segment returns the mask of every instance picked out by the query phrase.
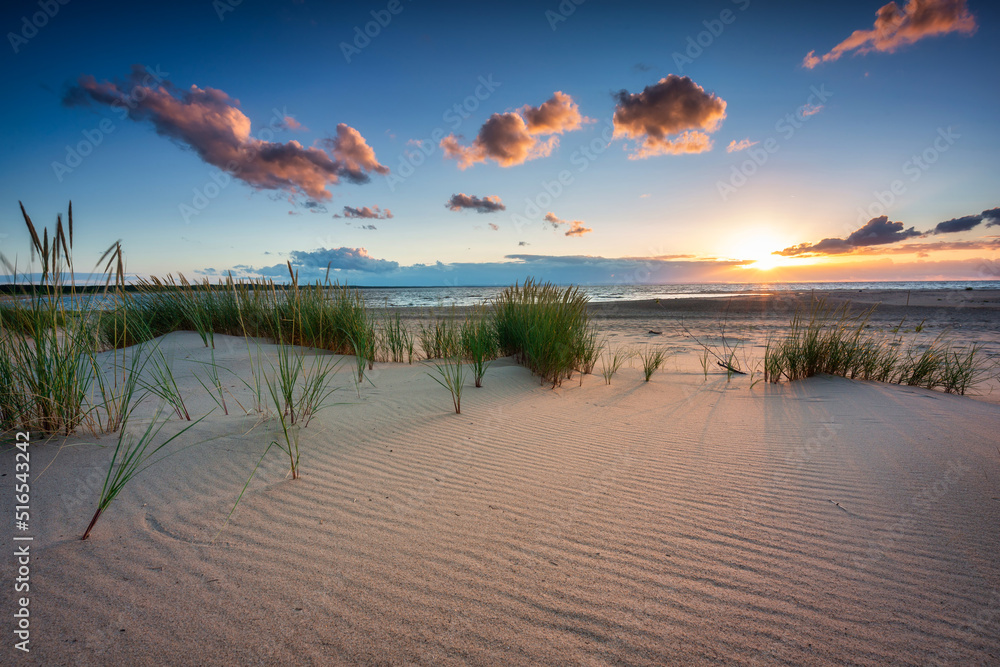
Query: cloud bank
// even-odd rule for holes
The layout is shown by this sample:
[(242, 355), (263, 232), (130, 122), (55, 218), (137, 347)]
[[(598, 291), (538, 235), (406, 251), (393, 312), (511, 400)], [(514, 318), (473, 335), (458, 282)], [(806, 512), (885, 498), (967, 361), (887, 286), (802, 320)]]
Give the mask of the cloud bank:
[[(326, 188), (344, 179), (354, 183), (366, 183), (371, 173), (388, 174), (388, 168), (378, 162), (374, 152), (357, 130), (342, 123), (337, 126), (336, 135), (321, 142), (325, 148), (305, 147), (295, 140), (280, 144), (251, 137), (251, 121), (239, 108), (239, 102), (220, 90), (193, 86), (186, 90), (178, 89), (168, 80), (150, 76), (151, 70), (135, 64), (125, 80), (98, 82), (93, 76), (83, 75), (66, 92), (63, 101), (66, 106), (102, 105), (110, 107), (136, 122), (149, 122), (159, 134), (195, 151), (203, 161), (228, 173), (257, 189), (278, 190), (319, 200), (329, 200), (332, 194)], [(291, 127), (286, 116), (284, 123)]]
[(965, 0), (909, 0), (901, 10), (895, 1), (883, 6), (876, 12), (876, 20), (871, 30), (856, 30), (847, 38), (838, 44), (828, 53), (818, 57), (813, 50), (807, 54), (802, 63), (804, 67), (811, 69), (822, 63), (835, 61), (847, 53), (854, 52), (865, 54), (874, 51), (891, 53), (902, 47), (925, 38), (955, 32), (970, 35), (978, 28), (975, 17), (969, 12)]
[[(311, 251), (293, 251), (289, 253), (289, 260), (294, 270), (305, 269), (307, 274), (327, 271), (328, 266), (331, 270), (344, 271), (354, 271), (364, 273), (385, 273), (397, 270), (399, 266), (398, 262), (373, 258), (365, 248), (353, 248), (342, 247), (333, 249), (321, 248)], [(260, 275), (274, 277), (287, 275), (287, 265), (280, 264), (273, 267), (268, 267), (257, 271)]]
[[(895, 243), (916, 237), (968, 231), (985, 222), (987, 227), (1000, 225), (1000, 208), (993, 208), (976, 215), (965, 216), (938, 223), (933, 229), (926, 232), (919, 232), (912, 226), (905, 230), (903, 222), (890, 222), (886, 216), (875, 217), (845, 238), (827, 238), (815, 243), (804, 243), (777, 251), (772, 254), (791, 257), (831, 255), (862, 252), (865, 248)], [(910, 244), (911, 251), (950, 249), (960, 249), (958, 243), (946, 248), (943, 244)], [(971, 242), (961, 249), (991, 248), (995, 246), (979, 242)]]
[[(439, 142), (446, 158), (457, 160), (459, 168), (463, 170), (475, 164), (492, 160), (502, 167), (516, 166), (531, 160), (548, 156), (558, 144), (558, 135), (578, 129), (589, 120), (581, 115), (577, 105), (569, 95), (557, 90), (552, 98), (537, 107), (525, 106), (515, 112), (495, 113), (484, 123), (470, 146), (463, 146), (454, 133), (445, 137)], [(542, 140), (543, 135), (549, 135), (548, 139)]]
[(450, 210), (459, 211), (470, 209), (476, 210), (479, 213), (488, 213), (506, 210), (506, 206), (502, 202), (499, 196), (487, 196), (483, 198), (476, 196), (471, 196), (461, 193), (452, 195), (452, 196), (444, 206)]
[(726, 116), (726, 102), (713, 93), (708, 93), (689, 78), (672, 74), (639, 93), (632, 94), (622, 90), (615, 95), (617, 102), (614, 118), (614, 136), (635, 140), (638, 144), (629, 159), (642, 159), (657, 155), (672, 154), (700, 153), (710, 150), (712, 143), (709, 135), (720, 127)]

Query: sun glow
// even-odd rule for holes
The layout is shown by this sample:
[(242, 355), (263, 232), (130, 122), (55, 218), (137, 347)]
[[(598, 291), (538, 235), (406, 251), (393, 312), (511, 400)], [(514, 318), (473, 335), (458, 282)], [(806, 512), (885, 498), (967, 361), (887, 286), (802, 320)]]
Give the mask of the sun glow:
[(766, 271), (777, 267), (803, 263), (800, 260), (773, 254), (776, 250), (789, 246), (775, 236), (764, 231), (756, 230), (740, 237), (737, 241), (737, 245), (730, 250), (732, 256), (750, 262), (742, 268)]

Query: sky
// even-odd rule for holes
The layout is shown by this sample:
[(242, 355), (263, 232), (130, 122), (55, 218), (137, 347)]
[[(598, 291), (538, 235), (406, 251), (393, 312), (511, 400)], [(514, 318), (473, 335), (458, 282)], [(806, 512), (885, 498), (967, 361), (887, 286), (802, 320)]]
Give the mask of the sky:
[(985, 0), (814, 3), (735, 0), (696, 3), (560, 0), (479, 4), (393, 0), (362, 2), (218, 0), (164, 3), (114, 3), (37, 0), (5, 3), (0, 15), (5, 105), (0, 106), (0, 254), (27, 271), (29, 242), (19, 201), (36, 224), (52, 226), (72, 200), (76, 270), (90, 269), (107, 247), (120, 239), (130, 274), (217, 279), (225, 275), (287, 279), (289, 263), (302, 279), (325, 278), (355, 285), (492, 285), (527, 278), (582, 284), (875, 280), (1000, 279), (1000, 124), (1000, 7)]

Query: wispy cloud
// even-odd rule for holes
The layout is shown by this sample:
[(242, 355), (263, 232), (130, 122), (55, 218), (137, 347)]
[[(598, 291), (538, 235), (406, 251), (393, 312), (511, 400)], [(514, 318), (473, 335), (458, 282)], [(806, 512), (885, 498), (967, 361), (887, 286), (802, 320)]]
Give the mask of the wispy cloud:
[(359, 208), (348, 206), (344, 206), (342, 214), (335, 214), (333, 218), (366, 219), (390, 219), (394, 217), (390, 209), (382, 209), (378, 206), (371, 208), (366, 206)]
[(470, 196), (463, 193), (453, 195), (445, 205), (449, 210), (456, 211), (471, 209), (475, 210), (480, 213), (488, 213), (506, 210), (506, 206), (502, 202), (499, 196), (488, 196), (484, 197)]
[(726, 116), (726, 102), (713, 93), (708, 93), (689, 78), (672, 74), (639, 93), (629, 93), (623, 90), (615, 95), (617, 102), (614, 118), (615, 136), (634, 140), (639, 144), (629, 158), (638, 159), (667, 154), (701, 153), (711, 149), (712, 143), (709, 135), (720, 127)]
[(727, 154), (740, 151), (750, 148), (760, 142), (752, 141), (748, 138), (745, 138), (739, 141), (732, 140), (726, 149)]
[[(465, 169), (475, 164), (492, 160), (502, 167), (509, 167), (522, 164), (527, 161), (548, 156), (558, 144), (557, 135), (578, 129), (591, 119), (581, 116), (577, 104), (565, 93), (557, 90), (553, 97), (538, 107), (525, 106), (515, 112), (495, 113), (484, 123), (470, 146), (462, 145), (457, 136), (453, 134), (443, 138), (439, 143), (446, 157), (457, 160), (460, 169)], [(549, 139), (540, 139), (547, 134)]]
[(874, 51), (891, 53), (902, 47), (927, 37), (952, 33), (973, 34), (978, 27), (975, 18), (969, 11), (964, 0), (909, 0), (902, 9), (896, 2), (891, 2), (878, 9), (872, 29), (855, 31), (826, 54), (818, 57), (813, 50), (807, 54), (802, 63), (804, 67), (811, 69), (822, 63), (835, 61), (847, 53), (854, 52), (864, 54)]
[(557, 229), (561, 226), (567, 226), (570, 228), (565, 232), (565, 236), (579, 236), (594, 231), (590, 228), (585, 227), (583, 222), (579, 220), (569, 221), (558, 218), (554, 213), (548, 212), (543, 219), (552, 225), (553, 229)]
[[(166, 79), (151, 84), (146, 68), (136, 64), (126, 80), (98, 82), (93, 76), (85, 75), (66, 91), (63, 102), (69, 106), (97, 104), (115, 108), (134, 121), (151, 123), (158, 133), (194, 150), (203, 161), (232, 175), (257, 189), (280, 190), (318, 200), (328, 200), (332, 195), (326, 188), (345, 179), (354, 183), (368, 182), (370, 173), (388, 174), (388, 168), (378, 162), (372, 149), (357, 130), (342, 123), (336, 127), (336, 136), (321, 141), (327, 150), (317, 147), (305, 147), (295, 140), (280, 144), (251, 137), (251, 121), (239, 108), (239, 102), (220, 90), (194, 86), (182, 91)], [(291, 127), (286, 116), (283, 122)]]

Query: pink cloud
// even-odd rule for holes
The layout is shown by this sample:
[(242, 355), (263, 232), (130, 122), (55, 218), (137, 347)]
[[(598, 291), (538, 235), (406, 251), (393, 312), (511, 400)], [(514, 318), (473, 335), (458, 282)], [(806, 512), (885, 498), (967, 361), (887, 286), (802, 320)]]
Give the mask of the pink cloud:
[(260, 140), (251, 136), (251, 121), (239, 108), (239, 101), (216, 89), (193, 86), (182, 91), (166, 80), (150, 81), (145, 69), (137, 64), (126, 81), (98, 83), (93, 76), (81, 76), (64, 98), (64, 103), (71, 106), (95, 103), (121, 110), (133, 121), (149, 121), (158, 133), (194, 150), (203, 161), (220, 169), (258, 189), (280, 190), (325, 201), (331, 197), (328, 186), (339, 183), (342, 178), (355, 183), (368, 182), (370, 172), (385, 174), (389, 169), (376, 161), (374, 152), (357, 130), (344, 124), (337, 125), (336, 136), (322, 141), (330, 152), (317, 147), (305, 147), (297, 141), (281, 143)]

